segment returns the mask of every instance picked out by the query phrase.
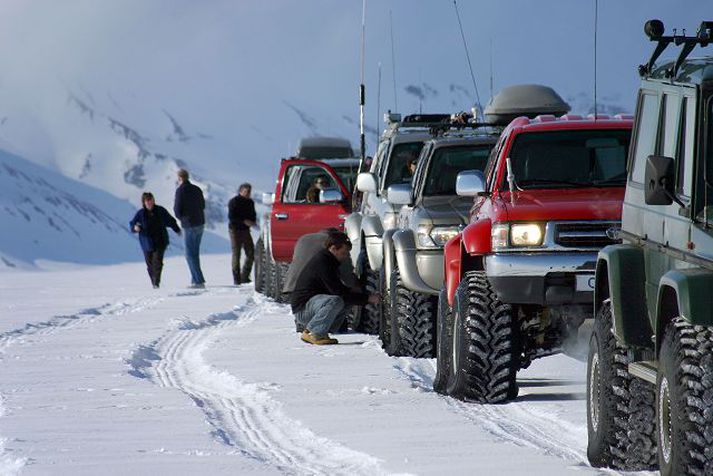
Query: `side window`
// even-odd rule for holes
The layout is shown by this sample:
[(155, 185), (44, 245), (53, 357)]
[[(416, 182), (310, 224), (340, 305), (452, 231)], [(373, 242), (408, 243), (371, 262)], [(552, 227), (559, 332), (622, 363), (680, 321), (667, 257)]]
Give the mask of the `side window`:
[(493, 186), (495, 182), (494, 177), (496, 173), (497, 164), (498, 158), (500, 154), (508, 140), (509, 136), (502, 135), (500, 139), (498, 144), (492, 150), (488, 159), (485, 171), (486, 184), (486, 188), (492, 191)]
[(693, 176), (693, 161), (695, 134), (695, 105), (693, 97), (684, 97), (682, 104), (680, 117), (679, 138), (677, 149), (676, 158), (678, 163), (677, 172), (677, 192), (687, 197), (691, 197)]
[(293, 191), (292, 196), (292, 203), (305, 203), (312, 204), (319, 203), (319, 193), (322, 189), (336, 187), (336, 182), (326, 169), (314, 166), (303, 166), (298, 180), (291, 180), (295, 184), (291, 187)]
[(658, 152), (663, 155), (669, 157), (676, 158), (676, 150), (679, 133), (680, 96), (666, 93), (663, 98), (662, 124), (659, 135), (664, 141), (659, 148)]
[(299, 167), (297, 166), (289, 166), (285, 172), (282, 185), (280, 201), (284, 203), (289, 203), (293, 200), (289, 197), (294, 196), (290, 194), (292, 182), (294, 181), (293, 178), (296, 174)]
[(659, 121), (659, 103), (658, 96), (654, 93), (643, 93), (640, 98), (640, 104), (636, 129), (635, 148), (632, 157), (632, 164), (631, 177), (634, 182), (643, 183), (647, 156), (655, 154), (657, 138), (657, 132)]

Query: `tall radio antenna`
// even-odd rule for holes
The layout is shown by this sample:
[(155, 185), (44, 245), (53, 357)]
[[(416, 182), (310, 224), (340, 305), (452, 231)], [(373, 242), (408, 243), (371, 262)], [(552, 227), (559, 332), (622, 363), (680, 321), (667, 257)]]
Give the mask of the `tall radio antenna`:
[(594, 24), (594, 88), (594, 120), (596, 121), (598, 111), (597, 94), (597, 43), (598, 21), (598, 0), (594, 0), (595, 5)]
[(478, 109), (482, 111), (480, 99), (478, 90), (473, 70), (469, 52), (460, 16), (458, 6), (456, 0), (453, 0), (453, 2), (458, 22), (463, 43), (472, 81), (475, 92), (476, 98), (476, 102)]
[(365, 29), (366, 7), (366, 0), (363, 0), (362, 21), (361, 44), (361, 80), (359, 90), (360, 112), (360, 172), (366, 157), (366, 150), (364, 126), (365, 90)]
[(381, 119), (380, 116), (380, 106), (381, 84), (381, 79), (382, 67), (381, 62), (378, 62), (378, 71), (377, 94), (377, 116), (375, 136), (377, 146), (378, 148), (379, 134), (379, 124)]
[(389, 13), (390, 23), (391, 49), (392, 63), (392, 73), (394, 96), (394, 111), (397, 112), (399, 111), (398, 107), (397, 94), (396, 70), (395, 55), (394, 37), (393, 30), (393, 19), (392, 12), (390, 9)]

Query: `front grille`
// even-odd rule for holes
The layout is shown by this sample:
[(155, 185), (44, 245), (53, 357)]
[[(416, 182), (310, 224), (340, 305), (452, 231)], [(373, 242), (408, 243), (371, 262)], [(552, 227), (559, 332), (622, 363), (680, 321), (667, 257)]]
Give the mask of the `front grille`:
[(612, 232), (615, 230), (619, 231), (620, 223), (611, 222), (589, 223), (585, 222), (583, 223), (557, 223), (554, 237), (555, 243), (563, 247), (578, 248), (601, 248), (608, 245), (620, 242)]

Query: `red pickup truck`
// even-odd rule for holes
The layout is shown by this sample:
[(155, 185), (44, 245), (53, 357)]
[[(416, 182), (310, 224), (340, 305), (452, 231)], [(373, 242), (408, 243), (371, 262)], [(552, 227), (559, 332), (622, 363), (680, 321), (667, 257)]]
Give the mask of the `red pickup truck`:
[(562, 351), (576, 337), (580, 327), (592, 314), (594, 272), (598, 250), (617, 241), (626, 176), (626, 163), (632, 125), (630, 117), (547, 116), (514, 119), (503, 132), (492, 153), (485, 171), (466, 171), (458, 175), (456, 188), (459, 195), (475, 197), (468, 225), (445, 245), (444, 262), (445, 285), (440, 294), (437, 324), (437, 373), (433, 388), (441, 393), (485, 403), (504, 402), (517, 396), (516, 372), (536, 358)]
[(274, 194), (264, 194), (263, 203), (271, 206), (271, 210), (263, 217), (261, 235), (256, 245), (255, 289), (277, 300), (282, 300), (283, 280), (292, 257), (296, 242), (302, 235), (315, 232), (328, 227), (343, 229), (345, 216), (351, 211), (351, 193), (358, 170), (359, 158), (310, 160), (293, 158), (282, 160)]

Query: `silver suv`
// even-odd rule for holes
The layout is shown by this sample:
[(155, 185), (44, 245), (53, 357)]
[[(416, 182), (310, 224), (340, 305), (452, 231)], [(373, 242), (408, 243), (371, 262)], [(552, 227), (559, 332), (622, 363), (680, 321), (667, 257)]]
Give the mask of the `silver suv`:
[(484, 170), (490, 153), (498, 138), (500, 129), (474, 129), (453, 129), (428, 141), (423, 148), (411, 183), (392, 184), (388, 189), (388, 201), (399, 210), (396, 228), (386, 231), (383, 238), (384, 276), (389, 278), (384, 284), (385, 289), (383, 313), (380, 325), (380, 335), (387, 354), (419, 357), (434, 357), (436, 346), (436, 310), (439, 292), (443, 283), (443, 245), (456, 235), (467, 222), (472, 199), (456, 196), (456, 179), (459, 173), (468, 170)]
[[(351, 257), (357, 274), (370, 292), (378, 292), (382, 287), (383, 280), (379, 280), (383, 261), (383, 249), (382, 238), (385, 231), (396, 227), (399, 208), (387, 200), (390, 185), (410, 182), (408, 162), (417, 158), (425, 142), (432, 138), (430, 127), (440, 124), (450, 116), (446, 114), (421, 114), (405, 116), (402, 120), (400, 115), (389, 113), (385, 115), (387, 127), (380, 139), (376, 154), (368, 172), (361, 173), (357, 178), (356, 190), (361, 193), (361, 199), (354, 212), (345, 219), (345, 228), (353, 245)], [(350, 325), (353, 329), (373, 334), (378, 333), (381, 315), (381, 306), (368, 305), (361, 310)]]

